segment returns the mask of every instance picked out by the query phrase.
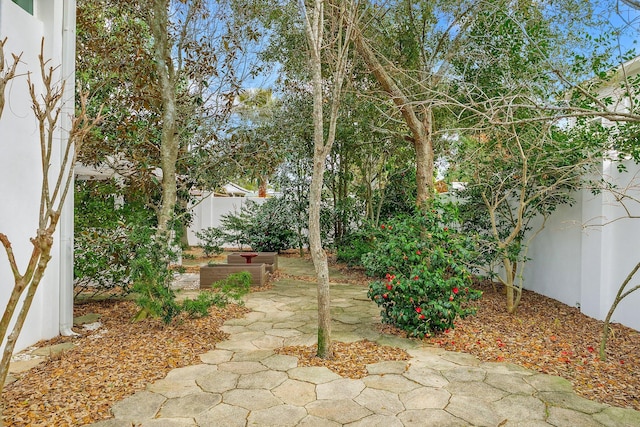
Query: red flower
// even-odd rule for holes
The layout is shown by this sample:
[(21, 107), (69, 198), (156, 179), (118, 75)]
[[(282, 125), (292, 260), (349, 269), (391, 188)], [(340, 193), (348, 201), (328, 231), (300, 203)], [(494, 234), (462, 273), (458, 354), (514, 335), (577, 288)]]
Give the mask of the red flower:
[(457, 294), (456, 295), (459, 293), (459, 289), (456, 287), (455, 286), (452, 290), (453, 294)]
[(420, 320), (424, 320), (426, 318), (424, 314), (420, 314), (419, 318)]
[(391, 276), (388, 272), (385, 276), (385, 277), (388, 281), (391, 277)]
[(392, 285), (391, 284), (387, 284), (386, 288), (389, 290), (393, 289), (392, 288)]
[(388, 293), (387, 295), (386, 293), (382, 295), (384, 299), (387, 299), (388, 297)]
[(417, 313), (421, 313), (421, 307), (416, 307), (415, 310)]

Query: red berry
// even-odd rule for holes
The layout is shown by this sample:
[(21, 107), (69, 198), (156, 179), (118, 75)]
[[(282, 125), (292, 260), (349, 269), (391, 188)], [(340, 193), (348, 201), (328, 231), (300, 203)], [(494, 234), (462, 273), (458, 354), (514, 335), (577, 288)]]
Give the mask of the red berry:
[(426, 318), (424, 314), (420, 314), (419, 318), (420, 320), (424, 320)]
[(393, 285), (389, 284), (386, 286), (387, 290), (391, 290), (392, 288), (392, 286)]
[(388, 297), (388, 293), (387, 295), (386, 293), (382, 295), (384, 299), (387, 299)]
[(421, 313), (421, 307), (416, 307), (415, 310), (417, 313)]
[(449, 301), (453, 301), (454, 300), (454, 296), (452, 294), (449, 298)]
[(456, 287), (455, 286), (452, 290), (452, 291), (454, 294), (458, 294), (459, 293), (459, 289)]

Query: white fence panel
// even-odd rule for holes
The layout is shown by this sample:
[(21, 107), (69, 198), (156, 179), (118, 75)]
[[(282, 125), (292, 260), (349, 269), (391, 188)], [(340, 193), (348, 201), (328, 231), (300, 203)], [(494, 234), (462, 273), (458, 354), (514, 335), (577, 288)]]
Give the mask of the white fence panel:
[(222, 216), (232, 213), (238, 213), (248, 201), (253, 201), (257, 203), (264, 203), (265, 198), (253, 197), (216, 197), (210, 194), (204, 196), (192, 209), (193, 218), (190, 226), (188, 229), (188, 240), (190, 245), (200, 245), (201, 241), (196, 236), (196, 232), (212, 227), (217, 227), (221, 225)]

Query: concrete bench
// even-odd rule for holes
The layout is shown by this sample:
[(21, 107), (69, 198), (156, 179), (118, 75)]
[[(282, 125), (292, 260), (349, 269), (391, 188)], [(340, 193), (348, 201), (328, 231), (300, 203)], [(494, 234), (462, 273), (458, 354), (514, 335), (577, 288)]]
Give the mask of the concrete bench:
[(213, 282), (225, 279), (231, 274), (243, 271), (248, 271), (251, 275), (252, 278), (251, 285), (256, 286), (261, 286), (265, 284), (267, 275), (265, 263), (252, 263), (250, 264), (220, 264), (200, 267), (200, 289), (210, 289)]
[[(251, 263), (262, 263), (267, 264), (266, 268), (268, 272), (272, 273), (278, 269), (278, 252), (254, 252), (258, 256), (253, 257)], [(246, 264), (246, 259), (243, 257), (241, 252), (235, 252), (227, 255), (227, 264)]]

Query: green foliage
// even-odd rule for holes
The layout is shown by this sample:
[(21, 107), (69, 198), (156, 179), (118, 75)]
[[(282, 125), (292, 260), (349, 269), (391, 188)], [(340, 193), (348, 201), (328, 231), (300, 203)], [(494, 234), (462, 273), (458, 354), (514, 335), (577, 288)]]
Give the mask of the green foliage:
[(365, 226), (357, 230), (352, 231), (345, 235), (336, 245), (336, 257), (338, 261), (344, 262), (351, 266), (356, 265), (362, 265), (362, 256), (373, 251), (376, 246), (376, 236), (381, 234), (378, 230), (369, 225), (365, 225)]
[(181, 309), (191, 317), (204, 317), (208, 315), (209, 308), (217, 302), (215, 297), (216, 296), (209, 292), (200, 292), (196, 298), (197, 299), (187, 299), (182, 302)]
[(414, 209), (417, 192), (416, 183), (416, 172), (413, 168), (389, 175), (389, 179), (383, 195), (379, 189), (375, 194), (376, 202), (380, 204), (380, 212), (379, 216), (380, 220), (384, 220), (395, 217), (397, 215), (403, 213), (410, 212)]
[(253, 251), (268, 252), (277, 252), (291, 248), (294, 244), (296, 234), (293, 228), (293, 219), (290, 205), (286, 199), (277, 197), (267, 199), (261, 206), (255, 203), (249, 203), (247, 207), (249, 211), (253, 214), (247, 229), (247, 239)]
[(76, 296), (83, 292), (90, 292), (94, 295), (106, 292), (110, 292), (126, 294), (129, 289), (130, 263), (133, 256), (134, 247), (129, 237), (131, 229), (123, 227), (115, 229), (88, 229), (75, 233), (74, 244), (74, 284)]
[(119, 190), (112, 181), (93, 182), (89, 181), (76, 183), (75, 193), (74, 238), (74, 283), (77, 293), (89, 291), (94, 295), (102, 293), (126, 294), (130, 291), (132, 262), (138, 256), (151, 244), (151, 235), (143, 231), (154, 227), (155, 219), (153, 213), (134, 200), (129, 200), (121, 205), (115, 201), (120, 197)]
[(227, 236), (224, 231), (220, 228), (213, 227), (209, 227), (195, 233), (196, 237), (200, 240), (200, 244), (203, 250), (205, 256), (209, 257), (213, 255), (223, 253), (223, 245), (226, 241)]
[(246, 271), (243, 271), (231, 274), (225, 279), (217, 281), (212, 284), (213, 294), (215, 304), (219, 306), (224, 306), (231, 302), (235, 302), (239, 304), (243, 303), (242, 298), (249, 293), (251, 282), (251, 274)]
[(186, 299), (181, 303), (176, 302), (176, 295), (170, 286), (171, 272), (165, 267), (168, 263), (160, 261), (163, 256), (172, 256), (164, 251), (165, 245), (155, 244), (134, 260), (132, 271), (134, 282), (133, 290), (136, 294), (136, 304), (141, 308), (133, 320), (139, 321), (148, 317), (159, 317), (167, 324), (171, 323), (179, 314), (183, 312), (192, 317), (202, 317), (208, 315), (209, 308), (213, 305), (223, 307), (232, 302), (242, 304), (242, 298), (250, 291), (251, 275), (246, 271), (232, 274), (223, 280), (213, 283), (212, 288), (213, 292), (202, 292), (194, 299)]
[(286, 198), (269, 198), (262, 205), (252, 201), (248, 201), (239, 212), (222, 215), (221, 226), (208, 228), (196, 233), (206, 254), (218, 253), (222, 252), (222, 246), (226, 243), (232, 244), (241, 249), (246, 245), (251, 246), (252, 250), (264, 252), (276, 252), (288, 249), (295, 244), (296, 232), (295, 227), (296, 219), (290, 203)]
[(135, 302), (141, 309), (135, 316), (134, 321), (138, 321), (150, 316), (162, 318), (163, 322), (168, 324), (180, 313), (181, 309), (175, 299), (175, 293), (171, 288), (172, 273), (169, 269), (169, 260), (175, 259), (175, 254), (170, 252), (168, 242), (160, 241), (155, 234), (155, 229), (136, 229), (131, 237), (137, 241), (145, 243), (138, 245), (136, 255), (131, 264), (131, 280), (133, 284), (132, 290), (136, 295)]
[(369, 274), (384, 279), (371, 283), (368, 296), (381, 307), (383, 322), (392, 324), (406, 331), (411, 335), (421, 337), (453, 328), (456, 317), (464, 317), (474, 313), (474, 309), (468, 306), (469, 301), (480, 297), (480, 292), (472, 289), (472, 277), (468, 266), (474, 258), (474, 240), (458, 231), (457, 210), (455, 205), (435, 199), (424, 212), (419, 211), (410, 216), (398, 217), (380, 226), (382, 233), (377, 240), (376, 249), (362, 257), (364, 266)]

